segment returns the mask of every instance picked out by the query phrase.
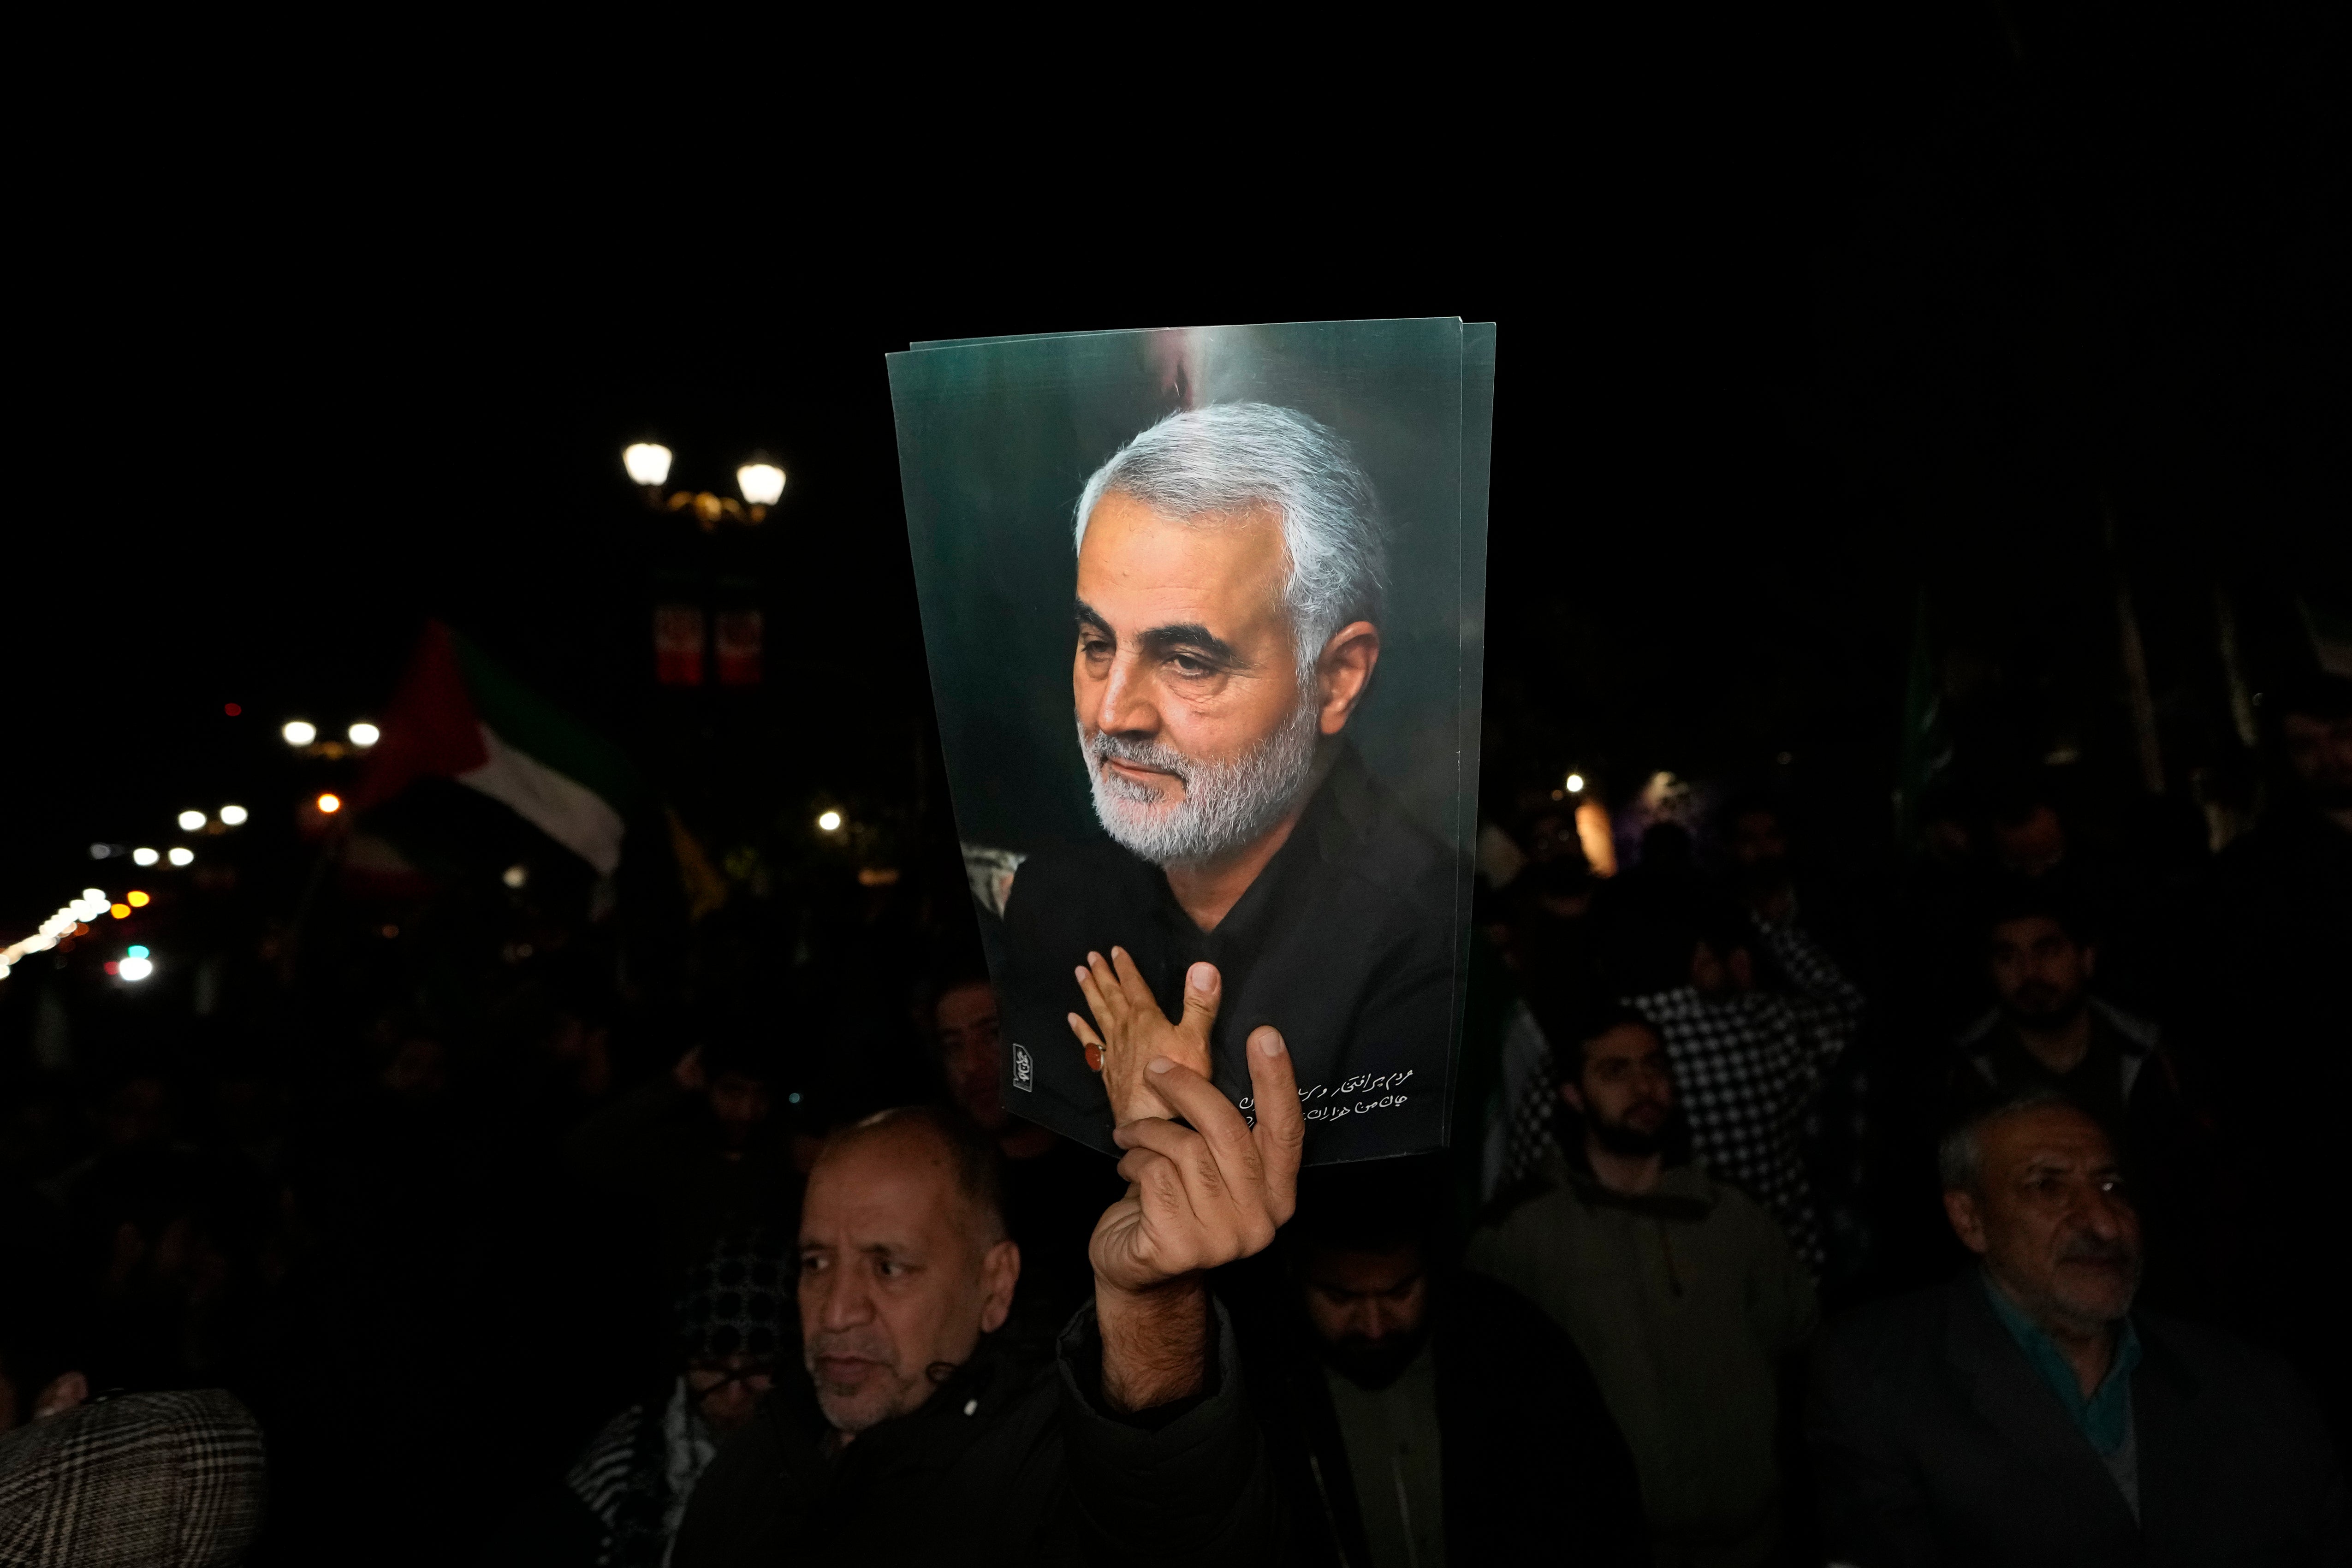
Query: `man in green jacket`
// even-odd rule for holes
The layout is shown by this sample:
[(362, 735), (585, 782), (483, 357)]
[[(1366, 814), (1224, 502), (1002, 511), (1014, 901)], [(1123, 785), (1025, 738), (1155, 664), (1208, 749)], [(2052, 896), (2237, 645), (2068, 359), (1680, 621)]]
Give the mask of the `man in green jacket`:
[(1469, 1265), (1510, 1284), (1549, 1313), (1577, 1341), (1634, 1454), (1659, 1568), (1741, 1568), (1770, 1560), (1780, 1537), (1780, 1476), (1775, 1455), (1780, 1363), (1810, 1338), (1818, 1314), (1813, 1285), (1779, 1227), (1756, 1203), (1684, 1157), (1668, 1058), (1654, 1027), (1631, 1009), (1608, 1014), (1560, 1064), (1559, 1091), (1575, 1135), (1533, 1182), (1499, 1198), (1470, 1245)]

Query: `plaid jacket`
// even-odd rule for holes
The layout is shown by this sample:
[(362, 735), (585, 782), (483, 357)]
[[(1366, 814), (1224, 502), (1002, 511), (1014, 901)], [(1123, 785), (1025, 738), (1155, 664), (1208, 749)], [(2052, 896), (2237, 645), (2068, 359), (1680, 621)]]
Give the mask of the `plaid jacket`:
[(1806, 1110), (1825, 1068), (1856, 1037), (1863, 1009), (1863, 994), (1793, 921), (1769, 923), (1756, 921), (1769, 953), (1801, 994), (1793, 995), (1750, 992), (1712, 1001), (1688, 986), (1627, 999), (1658, 1027), (1668, 1052), (1680, 1100), (1691, 1129), (1694, 1151), (1714, 1173), (1748, 1192), (1780, 1223), (1799, 1257), (1818, 1274), (1826, 1261), (1820, 1224), (1803, 1154), (1802, 1131)]
[(212, 1568), (238, 1562), (259, 1531), (263, 1514), (265, 1470), (261, 1432), (250, 1413), (226, 1392), (217, 1389), (126, 1395), (96, 1401), (0, 1435), (0, 1568)]

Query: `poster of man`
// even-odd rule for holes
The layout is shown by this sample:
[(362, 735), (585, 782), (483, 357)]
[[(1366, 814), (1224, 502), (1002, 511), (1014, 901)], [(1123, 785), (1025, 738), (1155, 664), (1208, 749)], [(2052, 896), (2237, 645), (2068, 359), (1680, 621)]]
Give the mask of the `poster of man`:
[(1478, 713), (1494, 329), (1439, 319), (1086, 333), (919, 344), (889, 359), (909, 536), (957, 823), (1004, 1015), (1007, 1107), (1108, 1153), (1118, 1121), (1168, 1112), (1152, 1090), (1149, 1062), (1163, 1055), (1197, 1068), (1250, 1112), (1246, 1042), (1262, 1027), (1278, 1031), (1296, 1065), (1312, 1163), (1377, 1157), (1443, 1146), (1465, 968)]

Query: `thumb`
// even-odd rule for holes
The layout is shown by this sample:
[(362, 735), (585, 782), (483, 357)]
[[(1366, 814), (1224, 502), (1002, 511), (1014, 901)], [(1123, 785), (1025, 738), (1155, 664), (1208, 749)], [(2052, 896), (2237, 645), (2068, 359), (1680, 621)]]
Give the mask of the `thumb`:
[(1212, 1026), (1217, 1015), (1222, 994), (1222, 980), (1220, 973), (1214, 965), (1204, 962), (1195, 963), (1188, 970), (1183, 991), (1182, 1015), (1179, 1026), (1180, 1030), (1194, 1037), (1205, 1045)]

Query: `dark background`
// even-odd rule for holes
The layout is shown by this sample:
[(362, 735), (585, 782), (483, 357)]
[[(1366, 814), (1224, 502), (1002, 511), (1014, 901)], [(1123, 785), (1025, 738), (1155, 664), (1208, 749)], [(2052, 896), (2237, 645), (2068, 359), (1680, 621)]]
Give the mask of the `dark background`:
[[(904, 786), (929, 731), (881, 356), (920, 338), (1159, 323), (1451, 313), (1500, 323), (1486, 776), (1576, 764), (1614, 782), (1764, 764), (1784, 751), (1873, 832), (1883, 824), (1915, 604), (2029, 752), (2073, 745), (2085, 770), (2136, 776), (2119, 687), (2102, 497), (2143, 622), (2170, 767), (2186, 771), (2227, 720), (2212, 630), (2214, 583), (2237, 595), (2252, 680), (2306, 657), (2289, 595), (2346, 593), (2344, 17), (2321, 5), (2017, 9), (1955, 5), (1622, 25), (1549, 43), (1541, 63), (1497, 57), (1449, 139), (1355, 101), (1341, 152), (1276, 131), (1083, 178), (1028, 169), (1012, 151), (1061, 113), (990, 107), (903, 132), (940, 156), (856, 165), (786, 122), (716, 138), (752, 155), (740, 169), (636, 123), (560, 157), (539, 139), (403, 142), (307, 84), (286, 119), (167, 114), (115, 155), (38, 143), (30, 288), (11, 321), (19, 437), (14, 521), (0, 547), (11, 760), (0, 772), (0, 921), (26, 929), (88, 881), (84, 846), (162, 833), (172, 813), (235, 788), (267, 822), (284, 818), (299, 784), (271, 731), (298, 710), (329, 727), (379, 707), (425, 614), (444, 614), (641, 753), (690, 817)], [(617, 470), (616, 447), (654, 430), (680, 452), (678, 481), (721, 488), (742, 453), (764, 445), (793, 475), (779, 518), (740, 546), (769, 605), (770, 680), (745, 713), (665, 710), (651, 682), (646, 616), (667, 553)], [(725, 730), (727, 763), (677, 738)]]

